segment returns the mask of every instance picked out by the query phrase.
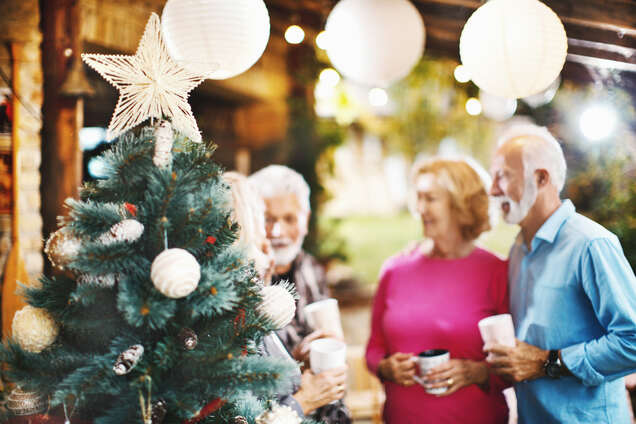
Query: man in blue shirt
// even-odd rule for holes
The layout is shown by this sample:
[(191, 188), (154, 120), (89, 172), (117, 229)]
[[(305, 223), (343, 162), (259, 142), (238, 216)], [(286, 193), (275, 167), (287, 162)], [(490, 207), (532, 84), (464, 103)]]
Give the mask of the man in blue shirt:
[(499, 202), (505, 221), (520, 225), (521, 230), (510, 252), (509, 265), (510, 307), (518, 340), (515, 348), (498, 345), (486, 346), (486, 350), (496, 356), (490, 362), (495, 372), (515, 383), (520, 424), (533, 423), (604, 423), (621, 424), (630, 422), (623, 377), (636, 369), (636, 279), (616, 236), (598, 224), (577, 213), (569, 200), (562, 201), (559, 196), (565, 180), (566, 165), (560, 145), (547, 129), (535, 126), (515, 127), (501, 139), (492, 164), (493, 183), (490, 194)]

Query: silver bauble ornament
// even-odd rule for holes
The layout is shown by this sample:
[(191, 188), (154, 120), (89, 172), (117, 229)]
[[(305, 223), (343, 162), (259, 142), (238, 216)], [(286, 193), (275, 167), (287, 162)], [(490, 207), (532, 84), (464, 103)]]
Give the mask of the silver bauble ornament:
[(14, 416), (24, 416), (40, 414), (48, 410), (49, 405), (48, 398), (40, 393), (36, 392), (27, 392), (18, 387), (11, 391), (6, 402), (6, 407)]
[(295, 315), (296, 306), (294, 298), (284, 286), (280, 285), (271, 285), (262, 287), (261, 294), (263, 299), (261, 303), (258, 307), (259, 312), (273, 323), (276, 329), (282, 328), (288, 325)]
[(193, 292), (198, 285), (201, 276), (200, 271), (200, 266), (195, 257), (186, 250), (178, 248), (166, 249), (156, 257), (153, 262), (151, 268), (151, 279), (156, 289), (166, 296), (172, 298), (181, 298), (186, 296)]
[(27, 305), (15, 313), (12, 323), (12, 336), (24, 350), (35, 353), (39, 353), (53, 343), (58, 335), (59, 329), (58, 325), (46, 310)]

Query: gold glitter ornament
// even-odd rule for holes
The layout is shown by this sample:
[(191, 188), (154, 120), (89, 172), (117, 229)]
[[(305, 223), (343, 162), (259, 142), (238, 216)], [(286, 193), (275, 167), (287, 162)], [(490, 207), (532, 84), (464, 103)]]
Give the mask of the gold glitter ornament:
[(81, 241), (72, 234), (71, 230), (66, 227), (62, 227), (55, 232), (51, 234), (46, 243), (44, 251), (53, 266), (61, 270), (65, 269), (71, 261), (75, 259), (81, 247)]
[(46, 310), (27, 305), (15, 313), (12, 323), (12, 333), (13, 337), (24, 350), (35, 353), (39, 353), (53, 343), (58, 335), (59, 329), (58, 325)]

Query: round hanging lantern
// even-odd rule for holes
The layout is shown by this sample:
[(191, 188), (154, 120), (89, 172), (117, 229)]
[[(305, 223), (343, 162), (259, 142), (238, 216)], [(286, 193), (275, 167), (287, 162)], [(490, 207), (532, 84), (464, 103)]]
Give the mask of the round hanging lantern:
[(406, 76), (420, 59), (424, 49), (425, 37), (424, 23), (417, 9), (407, 0), (341, 0), (329, 14), (326, 25), (326, 30), (329, 41), (326, 51), (328, 56), (335, 68), (350, 79), (367, 85), (384, 87)]
[(504, 98), (492, 95), (480, 89), (479, 96), (479, 101), (481, 102), (483, 115), (495, 121), (504, 121), (513, 116), (517, 108), (517, 99)]
[(543, 90), (551, 84), (560, 73), (565, 61), (567, 52), (567, 40), (565, 31), (559, 18), (548, 6), (536, 0), (490, 0), (475, 11), (467, 21), (460, 37), (460, 54), (462, 62), (475, 84), (492, 95), (507, 98), (518, 98), (532, 95)]
[(251, 67), (262, 55), (269, 39), (270, 29), (269, 15), (263, 0), (168, 0), (162, 12), (162, 27), (164, 40), (171, 56), (181, 65), (191, 71), (212, 79), (227, 79), (242, 73)]

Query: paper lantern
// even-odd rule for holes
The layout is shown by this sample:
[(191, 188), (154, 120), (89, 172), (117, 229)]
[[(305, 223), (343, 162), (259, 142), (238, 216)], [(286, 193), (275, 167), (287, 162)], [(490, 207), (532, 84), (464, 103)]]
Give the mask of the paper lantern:
[(200, 265), (194, 256), (184, 249), (176, 248), (172, 248), (163, 251), (155, 258), (151, 266), (151, 279), (156, 289), (166, 296), (172, 298), (181, 298), (186, 296), (193, 292), (198, 285), (200, 278)]
[(518, 98), (528, 96), (544, 90), (557, 78), (565, 62), (567, 51), (567, 40), (565, 30), (557, 15), (546, 5), (536, 0), (491, 0), (476, 10), (466, 22), (460, 38), (460, 54), (462, 62), (474, 83), (482, 89), (493, 95), (506, 98)]
[(171, 56), (180, 64), (187, 69), (211, 79), (227, 79), (242, 73), (251, 67), (262, 55), (268, 42), (270, 30), (269, 15), (263, 0), (168, 0), (162, 14), (162, 25), (164, 40)]
[(479, 100), (482, 106), (482, 114), (491, 119), (497, 121), (504, 121), (513, 116), (517, 108), (517, 100), (515, 99), (505, 98), (492, 95), (480, 89), (479, 96)]
[(424, 49), (425, 35), (424, 23), (417, 9), (408, 0), (341, 0), (333, 9), (327, 19), (326, 29), (329, 42), (326, 50), (329, 58), (336, 69), (349, 78), (357, 82), (373, 86), (384, 87), (406, 76), (421, 57)]
[(550, 103), (555, 96), (560, 86), (561, 82), (561, 77), (559, 76), (545, 89), (533, 95), (522, 98), (522, 100), (532, 108), (537, 108), (549, 103)]

